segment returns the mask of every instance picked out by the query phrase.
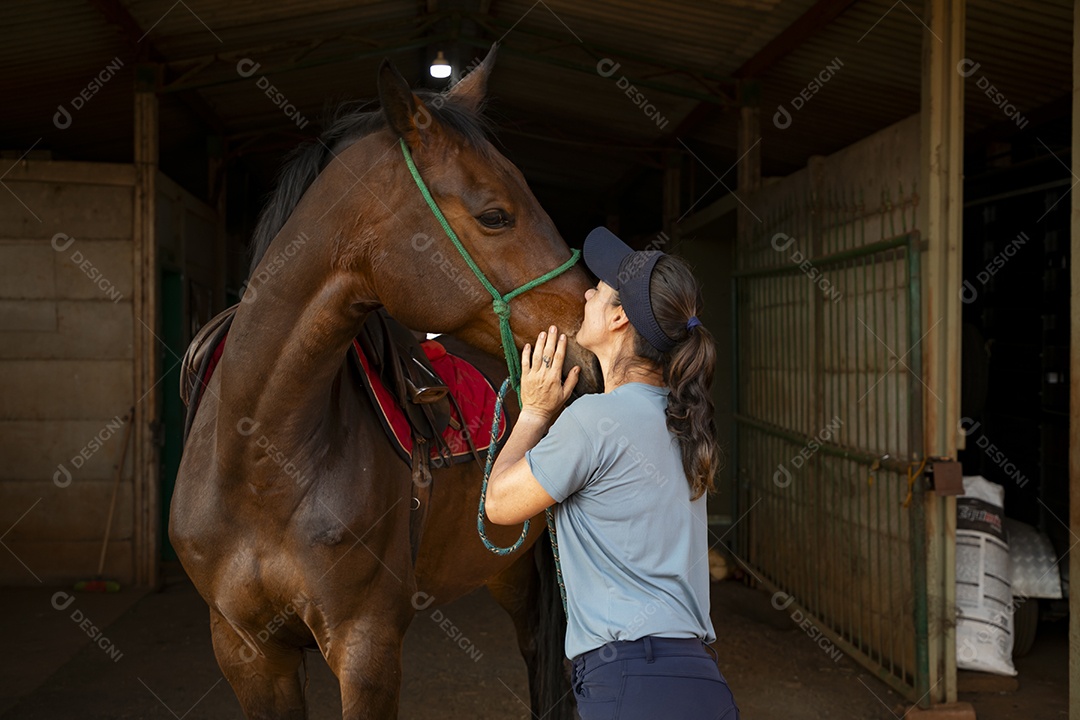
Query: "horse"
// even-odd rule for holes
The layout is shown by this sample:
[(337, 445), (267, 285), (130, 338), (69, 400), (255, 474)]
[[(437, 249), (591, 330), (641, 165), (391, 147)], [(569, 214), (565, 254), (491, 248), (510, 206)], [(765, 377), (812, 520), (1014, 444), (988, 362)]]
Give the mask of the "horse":
[[(450, 227), (492, 285), (504, 293), (567, 263), (572, 253), (514, 165), (490, 143), (482, 113), (495, 47), (481, 63), (447, 92), (413, 90), (387, 59), (377, 75), (380, 110), (344, 108), (314, 143), (299, 147), (285, 163), (253, 237), (254, 267), (217, 365), (191, 424), (170, 506), (169, 538), (194, 586), (209, 606), (213, 651), (247, 718), (306, 718), (300, 668), (305, 649), (318, 649), (340, 682), (344, 719), (397, 717), (404, 635), (417, 610), (445, 604), (483, 585), (510, 615), (528, 670), (532, 710), (538, 715), (571, 717), (572, 699), (557, 700), (566, 684), (560, 637), (547, 634), (551, 652), (543, 658), (545, 631), (555, 616), (549, 598), (551, 562), (542, 521), (535, 520), (520, 549), (504, 557), (487, 551), (478, 538), (476, 519), (483, 471), (476, 462), (437, 467), (415, 562), (410, 549), (410, 518), (416, 504), (412, 472), (393, 451), (349, 360), (350, 345), (369, 315), (381, 308), (412, 330), (442, 333), (447, 348), (473, 361), (489, 378), (506, 374), (498, 317), (419, 188), (421, 176)], [(553, 323), (572, 338), (581, 321), (589, 277), (579, 264), (510, 301), (512, 344), (516, 352)], [(595, 392), (603, 387), (599, 365), (592, 354), (568, 339), (567, 367), (582, 367), (575, 393)], [(509, 545), (520, 529), (490, 527), (492, 541)], [(415, 183), (406, 167), (410, 157), (419, 175)]]

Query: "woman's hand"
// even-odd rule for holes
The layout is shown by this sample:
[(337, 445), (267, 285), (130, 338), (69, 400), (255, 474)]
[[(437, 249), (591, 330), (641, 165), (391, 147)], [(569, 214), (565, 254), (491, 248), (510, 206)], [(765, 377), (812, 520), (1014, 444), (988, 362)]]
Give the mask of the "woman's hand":
[(561, 376), (566, 352), (566, 336), (558, 334), (556, 326), (552, 325), (547, 332), (541, 332), (538, 336), (535, 346), (525, 345), (522, 355), (521, 397), (522, 401), (522, 412), (531, 412), (549, 423), (564, 406), (577, 382), (580, 372), (580, 366), (571, 367), (564, 383)]

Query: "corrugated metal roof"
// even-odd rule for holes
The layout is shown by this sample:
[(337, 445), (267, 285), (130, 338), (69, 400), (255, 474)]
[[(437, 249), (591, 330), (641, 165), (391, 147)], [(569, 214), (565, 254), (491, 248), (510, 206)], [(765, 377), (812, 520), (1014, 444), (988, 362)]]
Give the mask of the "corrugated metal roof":
[[(923, 3), (896, 3), (892, 0), (864, 0), (857, 2), (819, 34), (803, 43), (761, 78), (761, 112), (763, 164), (766, 174), (785, 174), (803, 165), (811, 155), (830, 153), (920, 110)], [(993, 84), (1020, 113), (1028, 113), (1063, 97), (1071, 90), (1072, 3), (1065, 0), (1024, 3), (1022, 8), (1009, 1), (972, 0), (967, 5), (966, 56), (982, 65), (965, 84), (965, 125), (968, 132), (1009, 121), (1002, 109), (985, 95), (984, 85)], [(727, 147), (724, 157), (734, 159), (736, 117), (716, 115), (693, 135), (698, 141)], [(844, 64), (798, 111), (792, 110), (792, 100), (835, 58)], [(792, 112), (791, 126), (782, 130), (774, 125), (773, 117), (781, 104)]]
[[(813, 6), (813, 0), (699, 0), (638, 3), (627, 0), (508, 0), (495, 3), (487, 16), (478, 16), (477, 0), (441, 0), (438, 16), (427, 15), (425, 3), (403, 1), (293, 0), (272, 3), (241, 0), (117, 0), (146, 36), (135, 45), (87, 0), (41, 0), (32, 4), (0, 4), (0, 20), (8, 31), (1, 49), (5, 150), (21, 152), (40, 138), (40, 147), (70, 157), (123, 160), (130, 158), (133, 67), (142, 43), (150, 43), (168, 62), (168, 81), (197, 84), (195, 104), (206, 104), (229, 132), (245, 142), (262, 131), (301, 136), (314, 132), (329, 100), (375, 96), (375, 74), (382, 55), (389, 55), (409, 80), (422, 80), (429, 53), (436, 47), (471, 57), (496, 38), (505, 43), (490, 87), (494, 115), (508, 126), (503, 139), (526, 175), (571, 188), (610, 187), (657, 154), (645, 152), (662, 141), (681, 147), (670, 134), (700, 102), (689, 94), (734, 90), (725, 80)], [(832, 22), (779, 59), (759, 77), (764, 170), (775, 175), (801, 166), (811, 154), (827, 154), (919, 110), (922, 2), (857, 0)], [(1027, 115), (1071, 90), (1071, 3), (1067, 0), (970, 0), (967, 9), (967, 54), (980, 68), (967, 82), (966, 124), (969, 131), (1008, 121), (1002, 104)], [(718, 105), (684, 139), (717, 175), (735, 161), (737, 113)], [(190, 99), (171, 93), (162, 97), (162, 153), (188, 146), (205, 129)], [(116, 57), (124, 64), (73, 116), (71, 127), (61, 130), (52, 123), (59, 104), (68, 104)], [(262, 64), (261, 72), (297, 110), (291, 118), (256, 85), (257, 77), (239, 77), (235, 63), (244, 56)], [(474, 35), (470, 43), (424, 43), (455, 32)], [(776, 127), (772, 118), (782, 104), (792, 113), (790, 128)], [(806, 88), (831, 64), (841, 63), (814, 93)], [(594, 70), (602, 57), (620, 64), (609, 78)], [(627, 96), (621, 77), (640, 83), (641, 98)], [(800, 110), (792, 103), (802, 90), (810, 94)], [(697, 184), (712, 184), (710, 174), (701, 169)], [(456, 6), (466, 19), (458, 22), (452, 15)], [(986, 97), (991, 83), (1001, 96)], [(297, 116), (311, 122), (298, 129)], [(285, 70), (299, 62), (311, 67)]]

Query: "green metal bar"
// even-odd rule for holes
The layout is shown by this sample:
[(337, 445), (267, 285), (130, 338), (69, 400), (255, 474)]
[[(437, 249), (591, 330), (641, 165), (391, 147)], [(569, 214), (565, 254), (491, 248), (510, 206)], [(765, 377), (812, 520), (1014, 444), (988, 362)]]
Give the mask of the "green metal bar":
[[(838, 600), (841, 609), (840, 626), (848, 638), (854, 638), (854, 614), (852, 584), (852, 575), (847, 569), (850, 565), (851, 526), (850, 495), (845, 486), (846, 471), (840, 477), (839, 499), (838, 503), (839, 527), (837, 538), (839, 549), (838, 555), (844, 562), (845, 571), (840, 577), (840, 583), (843, 590)], [(854, 286), (851, 282), (849, 296), (850, 300), (837, 310), (837, 329), (841, 344), (837, 357), (838, 375), (838, 388), (841, 398), (838, 414), (842, 413), (852, 429), (851, 447), (857, 447), (857, 430), (854, 426), (854, 420), (848, 413), (852, 396), (850, 385), (853, 375), (850, 371), (850, 357), (848, 353), (848, 341), (851, 330), (850, 312), (857, 299), (854, 295)], [(846, 268), (838, 266), (838, 271), (845, 272)], [(846, 470), (846, 463), (841, 463), (841, 469)]]
[[(819, 268), (842, 264), (847, 261), (906, 247), (909, 242), (909, 238), (918, 233), (906, 233), (898, 236), (853, 249), (840, 251), (813, 261), (814, 265)], [(773, 266), (736, 271), (733, 275), (737, 277), (760, 277), (772, 275), (793, 275), (803, 271), (789, 262), (782, 265)]]
[[(753, 267), (757, 258), (775, 261), (775, 253), (758, 243), (747, 250), (733, 284), (733, 394), (736, 413), (732, 429), (736, 479), (735, 510), (741, 514), (755, 501), (760, 501), (755, 526), (742, 528), (747, 563), (759, 571), (766, 587), (791, 593), (798, 607), (818, 622), (824, 634), (885, 682), (913, 700), (925, 693), (929, 682), (925, 517), (917, 506), (903, 523), (897, 496), (917, 452), (922, 396), (914, 376), (919, 358), (905, 358), (913, 374), (887, 371), (894, 353), (902, 355), (901, 335), (906, 330), (908, 347), (914, 347), (920, 333), (919, 310), (909, 310), (906, 324), (900, 303), (921, 309), (918, 279), (919, 235), (911, 233), (859, 247), (858, 241), (865, 238), (865, 221), (853, 217), (853, 205), (829, 200), (814, 217), (802, 212), (781, 212), (802, 240), (816, 239), (810, 258), (823, 246), (844, 248), (814, 261), (814, 266), (835, 268), (834, 283), (847, 290), (844, 303), (829, 303), (795, 266)], [(846, 425), (801, 468), (791, 487), (778, 489), (771, 481), (778, 460), (787, 463), (797, 449), (806, 445), (834, 415), (844, 418)], [(836, 561), (817, 568), (813, 558), (784, 549), (818, 544)], [(897, 401), (905, 378), (909, 393), (908, 442), (900, 446), (904, 409)], [(869, 467), (887, 450), (895, 455), (884, 461), (872, 486), (865, 485)], [(836, 238), (806, 232), (805, 221), (820, 222), (834, 230)], [(915, 609), (907, 615), (898, 607), (911, 583)], [(858, 315), (888, 344), (887, 352), (867, 330), (859, 331)], [(855, 402), (863, 391), (873, 388), (874, 401)], [(847, 569), (853, 561), (874, 571), (854, 573)], [(893, 558), (906, 542), (912, 554)], [(885, 372), (886, 389), (872, 385)], [(924, 486), (919, 482), (916, 501), (921, 502)], [(908, 659), (915, 648), (914, 668)], [(907, 274), (907, 288), (898, 280)]]
[[(891, 263), (893, 279), (893, 332), (890, 338), (892, 348), (900, 349), (901, 327), (900, 309), (906, 283), (901, 283), (900, 272), (910, 260), (905, 254), (904, 262), (896, 261)], [(888, 503), (888, 494), (885, 490), (890, 485), (882, 484), (888, 512), (887, 525), (887, 534), (890, 539), (890, 546), (886, 552), (890, 578), (898, 577), (894, 569), (894, 554), (892, 545), (899, 532), (896, 508)], [(896, 634), (895, 625), (889, 624), (889, 671), (895, 673), (896, 649)], [(900, 430), (901, 418), (897, 416), (895, 424), (896, 437), (893, 446), (898, 452), (906, 452), (907, 448), (900, 445)], [(898, 617), (895, 607), (896, 589), (888, 597), (888, 615), (890, 619)], [(894, 407), (900, 408), (899, 390), (900, 381), (892, 385)], [(910, 415), (910, 408), (905, 408), (906, 412)]]
[[(837, 324), (834, 317), (837, 312), (837, 303), (831, 303), (826, 315), (828, 327), (823, 329), (822, 337), (831, 339), (825, 345), (823, 365), (821, 369), (822, 383), (822, 408), (828, 406), (829, 410), (821, 413), (834, 417), (839, 415), (839, 369), (835, 359), (838, 348)], [(824, 472), (820, 475), (822, 483), (821, 495), (824, 506), (822, 516), (827, 532), (825, 543), (829, 558), (837, 558), (837, 529), (839, 525), (836, 516), (837, 511), (839, 483), (834, 481), (833, 473)], [(823, 611), (830, 620), (834, 627), (840, 627), (835, 598), (839, 582), (839, 563), (829, 562), (825, 566), (827, 576), (824, 584), (825, 594), (823, 601)], [(826, 393), (824, 380), (832, 374), (833, 379), (833, 393)], [(818, 455), (818, 465), (824, 469), (826, 457)]]
[[(732, 408), (734, 413), (741, 412), (743, 407), (740, 384), (741, 371), (740, 362), (740, 286), (738, 279), (733, 279), (731, 285), (731, 352), (730, 365), (732, 369), (731, 378), (731, 388)], [(733, 422), (730, 431), (731, 476), (732, 480), (731, 515), (732, 521), (741, 516), (741, 502), (740, 461), (738, 424)], [(743, 541), (743, 533), (741, 528), (732, 540), (740, 555), (748, 558), (747, 545)]]
[[(747, 416), (737, 412), (734, 417), (735, 421), (773, 437), (780, 438), (800, 447), (805, 446), (814, 436), (784, 429), (758, 419)], [(828, 442), (820, 442), (820, 447), (817, 452), (868, 466), (881, 459), (876, 453), (855, 450)], [(891, 457), (881, 461), (881, 468), (906, 475), (910, 463)]]
[[(916, 478), (910, 515), (913, 589), (914, 593), (915, 677), (914, 689), (920, 707), (930, 708), (929, 631), (927, 583), (926, 530), (923, 485), (921, 478)], [(921, 339), (921, 312), (922, 308), (920, 255), (918, 251), (918, 234), (910, 232), (908, 252), (909, 290), (909, 348), (915, 348)], [(912, 375), (910, 401), (911, 442), (921, 455), (922, 438), (914, 433), (921, 429), (923, 413), (921, 374), (922, 370), (921, 352), (913, 352), (910, 358)]]
[[(856, 446), (862, 448), (870, 448), (870, 392), (877, 389), (871, 387), (868, 351), (876, 341), (871, 335), (868, 328), (873, 319), (864, 318), (859, 323), (858, 312), (858, 304), (856, 303), (856, 324), (852, 326), (856, 331), (855, 353), (856, 379), (856, 390), (864, 404), (862, 412), (857, 411), (857, 426), (858, 432)], [(871, 645), (870, 634), (870, 604), (865, 595), (867, 584), (861, 572), (858, 578), (859, 640), (860, 647), (869, 649)], [(864, 312), (871, 307), (866, 280), (866, 255), (861, 255), (858, 259), (855, 284), (857, 295), (863, 300)], [(860, 530), (860, 524), (853, 522), (856, 543), (853, 549), (860, 561), (861, 567), (869, 557), (864, 543), (868, 534), (866, 530)], [(856, 481), (855, 490), (856, 504), (862, 513), (864, 493), (859, 492), (860, 488)], [(863, 518), (869, 519), (869, 499), (867, 495)], [(862, 341), (858, 341), (861, 333)]]
[[(882, 589), (886, 582), (881, 573), (882, 568), (881, 555), (881, 510), (878, 500), (880, 494), (877, 487), (866, 485), (866, 502), (869, 507), (868, 519), (870, 523), (870, 554), (874, 559), (874, 585), (871, 593), (874, 598), (870, 602), (870, 627), (877, 632), (874, 647), (879, 659), (883, 656), (881, 649), (882, 643), (885, 638), (885, 629), (881, 625), (881, 610), (885, 594)], [(878, 384), (875, 390), (876, 395), (874, 424), (875, 430), (876, 450), (882, 454), (886, 452), (886, 436), (889, 413), (882, 412), (883, 404), (880, 400), (889, 390), (889, 377), (886, 371), (885, 386)], [(878, 279), (879, 262), (870, 261), (870, 285), (873, 296), (874, 322), (878, 323), (878, 302), (880, 301), (881, 289)], [(880, 342), (874, 341), (874, 371), (875, 375), (883, 370), (888, 370), (889, 365), (877, 363), (882, 354)], [(881, 312), (882, 325), (879, 334), (889, 338), (889, 327), (885, 312)]]
[[(813, 343), (812, 355), (809, 335), (812, 326), (818, 337), (823, 338), (824, 299), (818, 288), (812, 283), (803, 289), (809, 293), (809, 302), (802, 305), (809, 308), (807, 321), (802, 323), (806, 333), (803, 351), (800, 356), (808, 359), (803, 387), (805, 400), (801, 428), (802, 432), (813, 432), (814, 426), (822, 427), (824, 416), (824, 391), (823, 352), (822, 343)], [(802, 547), (813, 547), (817, 544), (810, 535), (810, 528), (818, 526), (815, 517), (820, 518), (820, 488), (824, 480), (823, 456), (815, 455), (809, 469), (813, 481), (812, 494), (808, 493), (803, 497), (807, 505), (807, 536)], [(824, 254), (824, 224), (817, 204), (812, 204), (807, 208), (810, 244), (809, 253), (815, 260)], [(812, 602), (816, 615), (822, 613), (822, 573), (814, 571), (814, 563), (809, 553), (805, 553), (804, 567), (808, 578), (814, 578), (813, 592), (807, 599), (808, 604)], [(809, 510), (812, 501), (813, 511)]]
[[(778, 342), (782, 334), (783, 308), (777, 299), (778, 284), (768, 279), (765, 283), (768, 290), (766, 303), (770, 314), (770, 321), (766, 325), (769, 330), (768, 347), (775, 348), (779, 347)], [(761, 359), (766, 371), (764, 377), (764, 385), (767, 393), (765, 402), (768, 409), (766, 416), (770, 422), (780, 423), (777, 411), (777, 381), (774, 375), (773, 364), (778, 362), (777, 353), (769, 353), (763, 348)], [(780, 577), (785, 578), (787, 589), (792, 591), (792, 573), (789, 565), (790, 557), (780, 552), (779, 548), (787, 543), (773, 539), (771, 544), (772, 566), (776, 568)], [(779, 491), (775, 486), (769, 489), (779, 511), (781, 521), (777, 526), (783, 540), (789, 540), (785, 537), (792, 527), (790, 514), (792, 502), (782, 502)], [(801, 480), (797, 477), (783, 492), (794, 494), (793, 485)], [(784, 457), (790, 456), (785, 452)]]
[[(912, 689), (903, 678), (887, 672), (863, 651), (842, 635), (833, 630), (826, 622), (817, 626), (822, 634), (826, 637), (838, 648), (900, 694), (906, 697), (911, 695)], [(788, 607), (788, 611), (794, 608), (802, 612), (809, 617), (815, 617), (796, 597)], [(762, 582), (766, 589), (772, 592), (785, 591), (783, 587), (763, 577)]]

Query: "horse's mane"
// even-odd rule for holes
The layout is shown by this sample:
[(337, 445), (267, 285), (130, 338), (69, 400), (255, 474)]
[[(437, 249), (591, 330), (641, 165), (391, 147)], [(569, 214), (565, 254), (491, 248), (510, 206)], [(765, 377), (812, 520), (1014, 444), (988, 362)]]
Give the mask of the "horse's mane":
[[(306, 141), (290, 152), (286, 158), (276, 180), (275, 187), (260, 214), (252, 238), (250, 271), (254, 271), (272, 241), (284, 225), (302, 197), (332, 156), (363, 137), (384, 129), (387, 125), (385, 117), (381, 110), (364, 110), (374, 101), (347, 101), (340, 104), (331, 114), (317, 140)], [(482, 110), (475, 110), (443, 93), (420, 89), (413, 91), (424, 103), (434, 118), (444, 127), (454, 132), (465, 142), (486, 155), (491, 145), (485, 141), (491, 126), (482, 115)]]

